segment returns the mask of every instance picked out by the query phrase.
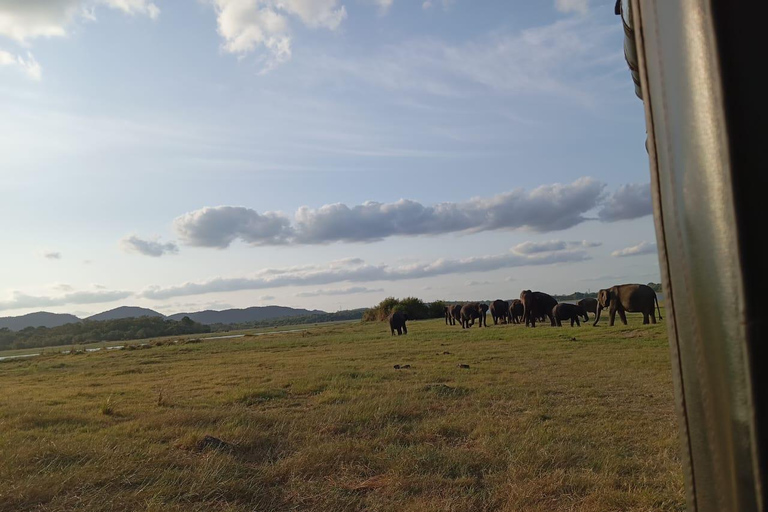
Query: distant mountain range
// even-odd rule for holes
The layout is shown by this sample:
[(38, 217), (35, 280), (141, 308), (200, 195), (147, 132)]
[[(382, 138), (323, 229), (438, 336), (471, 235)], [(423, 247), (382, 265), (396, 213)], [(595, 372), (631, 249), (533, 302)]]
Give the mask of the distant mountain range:
[[(325, 311), (300, 309), (278, 306), (253, 307), (242, 309), (231, 309), (220, 311), (209, 310), (198, 312), (175, 314), (167, 317), (153, 310), (139, 307), (124, 306), (93, 315), (84, 319), (88, 321), (99, 321), (148, 316), (166, 318), (172, 320), (181, 320), (184, 316), (188, 316), (194, 321), (205, 324), (229, 324), (254, 322), (277, 318), (291, 317), (325, 313)], [(0, 317), (0, 329), (7, 328), (14, 331), (22, 330), (27, 327), (56, 327), (70, 323), (80, 322), (84, 320), (70, 314), (58, 314), (46, 312), (37, 312), (21, 316), (13, 317)]]
[(145, 316), (154, 317), (164, 317), (165, 315), (150, 309), (138, 307), (127, 306), (124, 306), (93, 315), (84, 319), (86, 320), (95, 321), (113, 320), (127, 318), (136, 318)]
[(220, 311), (209, 310), (191, 313), (180, 313), (169, 316), (168, 318), (174, 320), (181, 320), (185, 315), (194, 321), (203, 324), (214, 324), (219, 323), (224, 324), (243, 323), (259, 321), (275, 318), (301, 316), (313, 314), (322, 314), (326, 312), (318, 310), (297, 309), (288, 307), (276, 306), (266, 306), (264, 307), (253, 307), (242, 309), (231, 309)]
[(13, 317), (0, 317), (0, 329), (7, 328), (13, 331), (18, 331), (30, 326), (35, 327), (42, 326), (49, 327), (56, 327), (70, 323), (79, 322), (79, 318), (70, 314), (58, 314), (46, 312), (36, 312), (21, 316)]

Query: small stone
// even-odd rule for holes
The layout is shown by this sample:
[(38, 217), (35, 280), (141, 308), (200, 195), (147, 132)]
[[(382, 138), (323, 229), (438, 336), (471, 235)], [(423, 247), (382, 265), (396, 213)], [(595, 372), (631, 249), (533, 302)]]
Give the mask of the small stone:
[(467, 364), (459, 364), (457, 368), (468, 369), (471, 367)]
[(397, 365), (394, 365), (394, 369), (398, 370), (402, 368), (401, 367), (399, 364), (395, 364)]

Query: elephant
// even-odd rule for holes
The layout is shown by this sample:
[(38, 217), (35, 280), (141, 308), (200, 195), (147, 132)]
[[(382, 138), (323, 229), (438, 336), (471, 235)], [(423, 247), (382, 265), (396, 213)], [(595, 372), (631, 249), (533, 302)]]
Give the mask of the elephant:
[(578, 301), (577, 304), (583, 308), (587, 312), (596, 315), (597, 307), (597, 299), (593, 298), (585, 298)]
[(452, 321), (451, 325), (456, 325), (456, 322), (461, 322), (461, 313), (462, 305), (460, 304), (455, 304), (457, 305), (450, 306), (450, 314), (453, 320)]
[(647, 285), (637, 284), (624, 284), (614, 286), (608, 289), (601, 289), (598, 293), (598, 303), (594, 326), (598, 324), (602, 309), (609, 308), (610, 319), (609, 325), (613, 327), (617, 311), (624, 325), (627, 325), (625, 312), (641, 312), (643, 316), (643, 324), (651, 323), (656, 324), (654, 305), (658, 311), (660, 321), (662, 318), (655, 291)]
[(509, 323), (510, 319), (509, 303), (503, 300), (497, 299), (490, 304), (490, 310), (494, 324), (495, 325), (500, 322), (505, 323)]
[(545, 293), (538, 291), (534, 292), (530, 290), (523, 290), (520, 295), (520, 299), (522, 302), (524, 309), (523, 317), (527, 326), (535, 327), (536, 319), (543, 319), (545, 316), (549, 318), (551, 326), (556, 325), (552, 310), (558, 303), (553, 297)]
[(406, 321), (409, 320), (407, 313), (399, 311), (397, 311), (390, 314), (389, 319), (388, 318), (391, 331), (391, 335), (394, 336), (396, 330), (399, 337), (400, 334), (407, 335)]
[(453, 306), (445, 306), (444, 310), (445, 322), (446, 325), (455, 325), (455, 320), (453, 316), (452, 311)]
[(568, 303), (560, 303), (553, 307), (552, 314), (556, 321), (557, 327), (562, 327), (561, 320), (570, 320), (571, 326), (572, 328), (575, 324), (580, 327), (580, 317), (584, 318), (585, 322), (590, 321), (586, 311), (582, 306)]
[(519, 299), (515, 299), (511, 301), (509, 310), (511, 322), (515, 324), (519, 324), (524, 316), (524, 307), (522, 301)]
[(475, 319), (479, 319), (479, 327), (487, 326), (486, 317), (489, 307), (487, 304), (477, 303), (470, 303), (461, 307), (460, 314), (460, 319), (462, 328), (470, 328), (474, 323)]

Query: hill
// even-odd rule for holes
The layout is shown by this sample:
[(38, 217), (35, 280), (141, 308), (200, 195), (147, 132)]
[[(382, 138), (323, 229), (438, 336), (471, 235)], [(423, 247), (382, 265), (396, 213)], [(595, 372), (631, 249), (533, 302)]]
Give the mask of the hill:
[[(93, 321), (115, 320), (118, 319), (148, 317), (159, 317), (166, 318), (162, 314), (150, 309), (138, 307), (124, 306), (93, 315), (86, 318), (86, 320)], [(178, 318), (180, 320), (184, 315)]]
[(12, 317), (4, 317), (0, 318), (0, 329), (7, 328), (13, 331), (17, 331), (29, 327), (45, 327), (49, 328), (56, 327), (70, 323), (75, 323), (80, 322), (79, 318), (70, 314), (58, 314), (46, 312), (36, 312), (20, 316)]
[(229, 309), (220, 311), (208, 310), (191, 313), (180, 313), (169, 316), (168, 318), (174, 320), (181, 320), (185, 315), (196, 322), (208, 325), (213, 324), (239, 324), (257, 322), (277, 318), (282, 318), (321, 314), (325, 314), (325, 311), (300, 309), (280, 306), (265, 306), (263, 307), (251, 307), (243, 309)]

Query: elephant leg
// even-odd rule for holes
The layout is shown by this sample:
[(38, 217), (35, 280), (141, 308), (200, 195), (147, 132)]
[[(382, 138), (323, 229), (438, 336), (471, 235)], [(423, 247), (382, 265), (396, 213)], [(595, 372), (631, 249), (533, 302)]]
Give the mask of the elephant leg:
[(407, 332), (407, 327), (404, 323), (403, 328), (403, 334), (407, 334), (408, 330)]
[(646, 325), (650, 323), (649, 320), (649, 316), (647, 312), (644, 312), (643, 315), (643, 325)]
[(615, 323), (616, 309), (613, 307), (612, 306), (609, 312), (609, 326), (614, 326)]
[(580, 322), (578, 317), (575, 317), (575, 322), (577, 327), (578, 325), (580, 328)]
[(652, 325), (657, 323), (655, 315), (656, 314), (652, 311), (651, 310), (650, 317)]
[(619, 310), (618, 312), (623, 324), (626, 325), (627, 325), (626, 313), (622, 310)]

